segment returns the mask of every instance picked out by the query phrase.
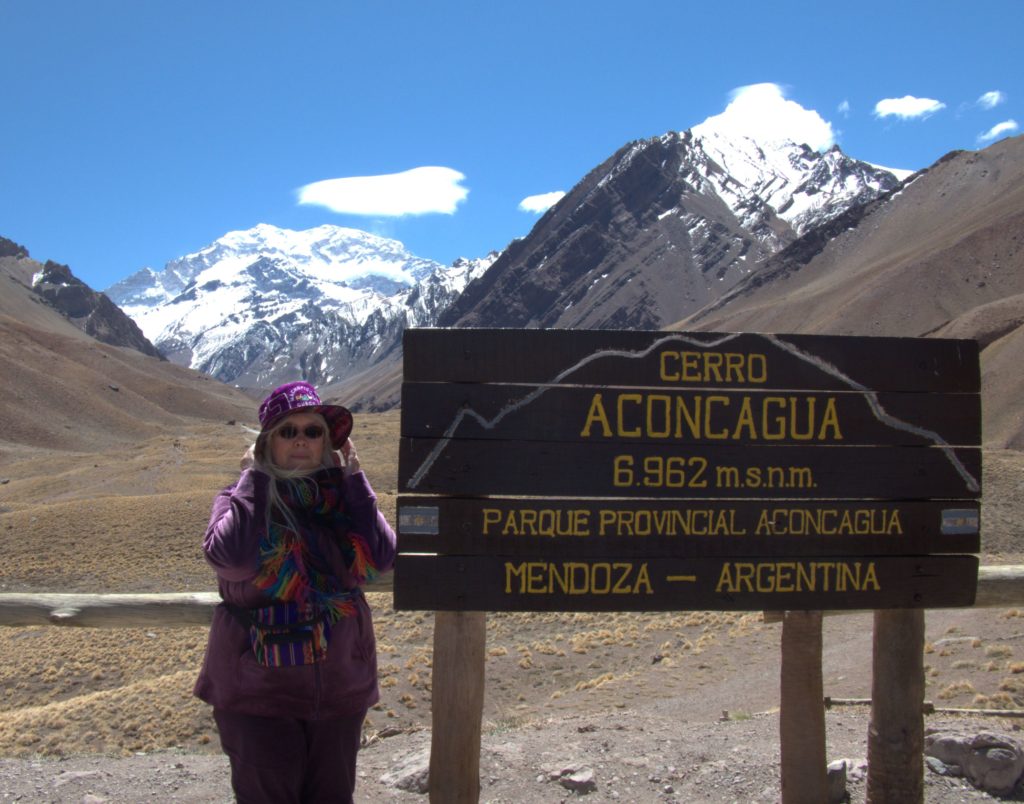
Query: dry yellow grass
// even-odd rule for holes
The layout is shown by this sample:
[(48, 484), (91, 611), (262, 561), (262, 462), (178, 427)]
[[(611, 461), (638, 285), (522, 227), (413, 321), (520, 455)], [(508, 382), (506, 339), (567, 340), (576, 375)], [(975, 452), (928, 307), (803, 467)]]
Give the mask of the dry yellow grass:
[[(0, 583), (4, 590), (111, 592), (213, 590), (214, 578), (199, 549), (213, 494), (236, 477), (238, 459), (253, 436), (242, 423), (200, 422), (173, 433), (160, 433), (130, 446), (115, 445), (93, 452), (18, 451), (0, 454), (0, 476), (10, 481), (0, 487)], [(755, 612), (555, 613), (491, 613), (487, 619), (487, 682), (484, 720), (504, 724), (626, 706), (629, 702), (685, 696), (688, 717), (717, 718), (722, 710), (741, 712), (771, 708), (777, 698), (778, 629)], [(97, 752), (125, 754), (173, 746), (199, 752), (220, 751), (210, 710), (191, 696), (191, 687), (204, 651), (206, 628), (133, 630), (45, 628), (0, 629), (0, 682), (6, 694), (0, 705), (0, 755), (25, 756)], [(394, 612), (388, 594), (370, 593), (377, 634), (382, 700), (368, 718), (367, 733), (388, 729), (414, 730), (429, 725), (433, 622), (430, 612)], [(932, 689), (945, 689), (968, 676), (971, 687), (956, 688), (957, 703), (972, 695), (1011, 702), (1018, 692), (998, 688), (1021, 670), (1013, 668), (1011, 642), (994, 638), (1015, 633), (1019, 610), (930, 629), (931, 644), (952, 636), (954, 640), (930, 656)], [(354, 438), (386, 516), (395, 519), (399, 413), (357, 414)], [(870, 659), (850, 653), (850, 638), (869, 646), (862, 624), (841, 638), (840, 665), (827, 676), (827, 695), (862, 697), (869, 691)], [(841, 634), (851, 618), (828, 618), (827, 628)], [(1016, 491), (1024, 461), (1018, 461), (1007, 482)]]
[(949, 700), (967, 695), (973, 695), (977, 692), (972, 682), (965, 680), (960, 680), (946, 686), (939, 692), (937, 697), (942, 700)]

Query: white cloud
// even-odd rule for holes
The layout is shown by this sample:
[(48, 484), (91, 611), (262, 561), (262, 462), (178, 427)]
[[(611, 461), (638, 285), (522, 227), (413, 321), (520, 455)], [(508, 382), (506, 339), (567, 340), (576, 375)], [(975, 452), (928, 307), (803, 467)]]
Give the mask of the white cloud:
[(978, 136), (978, 142), (981, 143), (991, 142), (999, 138), (1015, 133), (1019, 127), (1015, 120), (1009, 119), (994, 126), (986, 132)]
[(893, 116), (903, 119), (919, 118), (924, 119), (946, 107), (944, 103), (937, 100), (906, 95), (902, 98), (889, 98), (881, 100), (875, 105), (874, 112), (875, 116), (881, 118)]
[(520, 201), (518, 208), (521, 211), (540, 214), (544, 212), (554, 205), (567, 194), (562, 191), (556, 191), (547, 193), (529, 196)]
[(758, 142), (789, 141), (808, 145), (817, 150), (824, 150), (835, 144), (835, 134), (830, 123), (823, 119), (818, 112), (806, 109), (796, 102), (786, 99), (782, 87), (773, 83), (760, 83), (737, 88), (730, 93), (730, 101), (723, 113), (711, 117), (692, 129), (699, 134), (702, 130), (747, 136)]
[(466, 176), (452, 168), (433, 166), (425, 166), (398, 173), (330, 179), (307, 184), (298, 190), (299, 204), (323, 206), (335, 212), (356, 215), (392, 217), (434, 213), (453, 214), (459, 204), (466, 199), (469, 190), (461, 185)]
[(1000, 91), (996, 90), (984, 93), (977, 100), (978, 105), (986, 109), (992, 109), (1006, 101), (1006, 94)]
[(838, 112), (844, 116), (848, 116), (851, 110), (851, 106), (848, 100), (843, 100), (838, 107)]

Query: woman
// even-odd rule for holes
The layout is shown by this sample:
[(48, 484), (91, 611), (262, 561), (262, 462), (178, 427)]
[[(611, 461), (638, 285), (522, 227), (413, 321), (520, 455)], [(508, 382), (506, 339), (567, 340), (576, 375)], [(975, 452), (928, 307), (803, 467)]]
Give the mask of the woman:
[(206, 557), (216, 570), (222, 602), (215, 610), (203, 666), (194, 693), (213, 706), (223, 749), (230, 759), (233, 788), (238, 802), (352, 802), (356, 759), (365, 712), (378, 700), (376, 653), (370, 611), (359, 586), (378, 572), (392, 568), (396, 535), (377, 509), (376, 500), (351, 441), (352, 415), (343, 407), (323, 404), (310, 383), (293, 382), (275, 389), (259, 407), (260, 434), (245, 460), (239, 480), (216, 496), (203, 546)]

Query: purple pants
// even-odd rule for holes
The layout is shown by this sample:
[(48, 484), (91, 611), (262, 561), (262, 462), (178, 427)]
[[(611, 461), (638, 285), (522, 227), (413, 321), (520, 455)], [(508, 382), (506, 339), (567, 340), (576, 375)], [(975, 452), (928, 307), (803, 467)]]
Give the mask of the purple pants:
[(251, 716), (214, 709), (214, 715), (219, 731), (222, 748), (230, 760), (232, 787), (238, 804), (314, 804), (325, 803), (351, 804), (356, 781), (355, 770), (365, 712), (347, 718), (318, 721)]

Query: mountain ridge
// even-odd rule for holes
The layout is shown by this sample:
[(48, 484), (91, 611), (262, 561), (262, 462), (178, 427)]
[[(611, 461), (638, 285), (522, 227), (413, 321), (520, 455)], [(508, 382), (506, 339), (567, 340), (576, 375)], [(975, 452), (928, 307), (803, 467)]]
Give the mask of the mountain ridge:
[(767, 260), (759, 270), (715, 302), (669, 325), (676, 329), (976, 338), (981, 348), (984, 443), (994, 447), (1024, 448), (1024, 380), (1016, 366), (1024, 340), (1024, 187), (1024, 136), (1003, 140), (981, 151), (954, 151), (918, 173), (899, 190), (859, 211), (857, 223), (816, 244), (797, 242)]
[[(1006, 139), (981, 151), (955, 151), (907, 178), (842, 156), (836, 148), (820, 153), (786, 142), (767, 161), (796, 166), (784, 183), (776, 170), (764, 184), (782, 213), (745, 184), (726, 174), (705, 138), (688, 131), (628, 143), (592, 171), (540, 218), (530, 234), (487, 258), (437, 268), (390, 298), (371, 288), (338, 283), (333, 291), (359, 310), (356, 324), (323, 307), (324, 293), (310, 274), (295, 271), (284, 248), (273, 254), (237, 253), (234, 265), (209, 257), (164, 310), (231, 288), (248, 302), (240, 311), (222, 303), (221, 336), (234, 327), (245, 336), (216, 352), (211, 373), (232, 374), (250, 389), (266, 388), (280, 378), (306, 377), (356, 409), (385, 410), (400, 403), (401, 333), (407, 326), (587, 327), (976, 337), (982, 345), (986, 395), (986, 443), (1022, 448), (1024, 427), (1015, 400), (1024, 391), (1011, 365), (1024, 317), (1024, 272), (1018, 233), (1024, 226), (1023, 138)], [(821, 204), (808, 175), (827, 186), (834, 179), (848, 190), (835, 204)], [(192, 360), (193, 341), (164, 341), (183, 363)], [(5, 260), (23, 259), (13, 243)], [(172, 261), (180, 279), (180, 261)]]
[(449, 267), (415, 256), (398, 241), (347, 228), (327, 225), (297, 232), (261, 223), (250, 229), (228, 233), (197, 252), (169, 261), (162, 272), (143, 269), (109, 289), (170, 359), (241, 387), (265, 388), (298, 376), (320, 385), (338, 382), (386, 355), (397, 346), (403, 327), (434, 323), (436, 307), (447, 305), (475, 273), (481, 273), (492, 258), (477, 261), (459, 260)]
[[(750, 138), (717, 134), (695, 135), (692, 129), (629, 143), (592, 171), (538, 221), (528, 237), (507, 249), (481, 281), (470, 286), (439, 320), (441, 326), (513, 326), (619, 328), (659, 328), (714, 300), (748, 273), (751, 266), (799, 238), (799, 231), (758, 193), (766, 193), (804, 229), (813, 229), (847, 210), (898, 187), (901, 181), (891, 172), (844, 156), (837, 148), (822, 154), (788, 141), (769, 148), (750, 144)], [(738, 161), (747, 160), (747, 184), (731, 176), (716, 160), (732, 149)], [(764, 157), (760, 174), (749, 165), (751, 146)], [(830, 199), (828, 203), (807, 201), (812, 195)], [(786, 176), (777, 166), (785, 162), (792, 168)], [(823, 186), (812, 189), (812, 176)]]
[(243, 393), (199, 373), (142, 352), (132, 346), (106, 343), (87, 333), (34, 289), (31, 280), (44, 266), (29, 257), (26, 249), (23, 255), (0, 257), (0, 376), (4, 376), (6, 392), (0, 398), (0, 450), (7, 464), (40, 449), (58, 454), (63, 451), (122, 450), (159, 435), (179, 432), (184, 423), (202, 421), (219, 423), (254, 420), (254, 401)]
[[(749, 161), (751, 152), (774, 155), (762, 176), (748, 166), (746, 172), (764, 186), (800, 227), (810, 227), (803, 237), (813, 237), (812, 218), (823, 225), (896, 190), (908, 172), (895, 172), (845, 157), (838, 148), (820, 154), (790, 141), (764, 149), (743, 135), (694, 134), (700, 127), (628, 143), (589, 173), (537, 222), (528, 236), (511, 242), (484, 275), (474, 280), (438, 318), (437, 326), (624, 328), (659, 329), (715, 298), (753, 270), (764, 259), (802, 236), (753, 190), (727, 175), (707, 151), (725, 152), (731, 139), (740, 139), (739, 157)], [(400, 403), (401, 364), (396, 358), (369, 366), (346, 381), (361, 405), (379, 411)], [(832, 205), (826, 203), (831, 178), (844, 185), (844, 192)], [(822, 183), (813, 193), (813, 181)]]
[(69, 266), (47, 260), (44, 264), (33, 260), (27, 247), (0, 236), (0, 259), (5, 260), (9, 279), (23, 287), (32, 301), (43, 301), (79, 330), (103, 343), (118, 346), (126, 346), (147, 355), (163, 359), (162, 355), (144, 335), (132, 318), (127, 315), (104, 294), (97, 292), (73, 275)]

